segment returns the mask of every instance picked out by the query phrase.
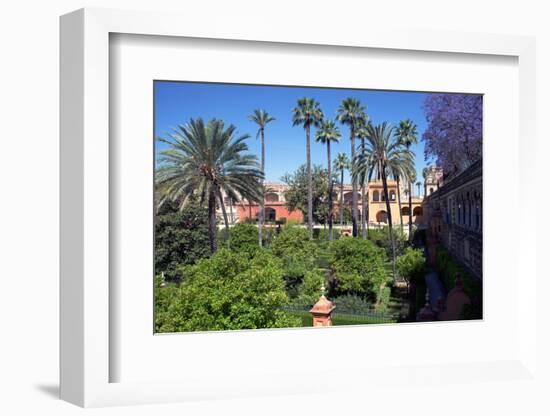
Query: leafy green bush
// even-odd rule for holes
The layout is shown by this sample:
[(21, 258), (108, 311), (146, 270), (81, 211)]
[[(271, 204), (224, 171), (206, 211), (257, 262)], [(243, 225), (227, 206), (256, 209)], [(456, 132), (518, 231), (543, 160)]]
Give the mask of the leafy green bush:
[(196, 203), (191, 203), (179, 211), (175, 205), (166, 204), (157, 215), (155, 226), (155, 274), (163, 273), (166, 279), (172, 281), (178, 281), (182, 278), (180, 265), (193, 264), (197, 261), (210, 255), (210, 249), (208, 233), (208, 213), (206, 208), (201, 207)]
[(309, 234), (307, 229), (295, 226), (290, 226), (286, 225), (278, 235), (274, 236), (270, 246), (272, 254), (283, 261), (284, 278), (287, 283), (287, 288), (292, 293), (297, 286), (301, 283), (307, 271), (314, 270), (316, 266), (315, 262), (318, 251), (316, 244), (309, 239)]
[[(387, 226), (379, 229), (370, 229), (368, 235), (368, 239), (374, 242), (378, 246), (385, 249), (387, 254), (391, 259), (392, 253), (392, 249), (391, 242), (389, 236), (389, 229)], [(398, 256), (402, 254), (404, 250), (408, 243), (407, 238), (403, 231), (398, 228), (393, 228), (393, 237), (395, 242), (396, 254)]]
[(254, 225), (246, 223), (238, 223), (230, 229), (230, 246), (231, 250), (246, 253), (252, 256), (259, 250), (258, 237), (258, 228)]
[(298, 286), (298, 294), (296, 299), (293, 303), (305, 306), (311, 306), (318, 301), (321, 295), (321, 288), (326, 286), (325, 277), (322, 273), (317, 270), (307, 271), (304, 275), (302, 283)]
[(384, 250), (375, 246), (371, 241), (354, 238), (342, 238), (331, 243), (330, 248), (331, 255), (330, 262), (330, 267), (334, 277), (334, 290), (336, 295), (349, 294), (354, 294), (374, 300), (378, 298), (381, 289), (386, 283), (390, 281), (390, 276), (388, 272), (388, 261), (387, 256)]
[(407, 247), (401, 256), (397, 257), (396, 262), (396, 268), (400, 276), (408, 282), (422, 278), (425, 273), (425, 261), (422, 250)]
[[(316, 229), (313, 231), (318, 231), (316, 236), (314, 232), (314, 238), (315, 238), (320, 241), (328, 241), (329, 232), (328, 228), (324, 229)], [(341, 233), (339, 229), (337, 229), (333, 228), (333, 240), (337, 240), (341, 237)]]
[(170, 332), (288, 327), (299, 326), (302, 321), (279, 309), (288, 303), (288, 298), (285, 292), (280, 260), (261, 250), (251, 259), (247, 253), (238, 253), (222, 248), (210, 258), (202, 260), (195, 265), (186, 267), (186, 279), (179, 288), (171, 289), (165, 294), (166, 289), (157, 284), (155, 301), (156, 307), (155, 327), (158, 332)]
[(366, 314), (372, 312), (373, 308), (372, 304), (366, 300), (356, 295), (343, 295), (336, 297), (332, 300), (336, 306), (336, 312), (346, 314)]
[(382, 313), (387, 313), (389, 308), (390, 299), (391, 293), (391, 288), (386, 286), (382, 288), (379, 294), (378, 301), (378, 302), (376, 306), (376, 311)]

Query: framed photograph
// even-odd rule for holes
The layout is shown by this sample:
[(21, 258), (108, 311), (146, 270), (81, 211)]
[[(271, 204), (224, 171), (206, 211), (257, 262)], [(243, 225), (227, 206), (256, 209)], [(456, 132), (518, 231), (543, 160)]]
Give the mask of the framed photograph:
[[(488, 380), (526, 380), (535, 374), (536, 323), (530, 318), (536, 311), (535, 230), (528, 221), (530, 193), (527, 148), (532, 141), (535, 109), (534, 39), (508, 36), (366, 30), (359, 36), (351, 30), (329, 38), (320, 28), (310, 30), (270, 27), (236, 36), (229, 25), (210, 30), (192, 21), (182, 29), (180, 16), (157, 13), (86, 9), (61, 17), (61, 398), (84, 407), (285, 394), (382, 388), (388, 374), (401, 379), (404, 387), (417, 384), (419, 378), (444, 383), (457, 379), (475, 383)], [(517, 213), (517, 227), (505, 228), (510, 210)], [(518, 193), (502, 208), (502, 194)], [(519, 244), (504, 245), (505, 235)]]

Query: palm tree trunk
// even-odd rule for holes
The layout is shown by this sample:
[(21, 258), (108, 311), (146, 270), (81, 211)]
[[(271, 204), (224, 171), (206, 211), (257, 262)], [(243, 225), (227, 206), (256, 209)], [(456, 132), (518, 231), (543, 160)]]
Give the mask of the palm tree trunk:
[[(353, 237), (357, 237), (358, 233), (357, 232), (357, 207), (358, 203), (357, 196), (357, 182), (353, 178), (352, 174), (352, 233)], [(351, 152), (352, 164), (355, 160), (355, 132), (352, 124), (350, 137), (351, 143)]]
[(222, 211), (222, 215), (223, 215), (226, 233), (226, 241), (228, 248), (230, 244), (229, 241), (230, 237), (229, 228), (229, 223), (227, 214), (225, 206), (223, 199), (223, 197), (219, 188), (216, 188), (216, 191), (220, 205)]
[[(361, 213), (361, 221), (362, 239), (365, 240), (367, 236), (366, 227), (366, 209), (365, 204), (366, 206), (365, 181), (366, 177), (364, 177), (362, 182), (361, 199), (362, 206)], [(362, 136), (361, 141), (361, 152), (364, 157), (365, 151), (365, 141), (364, 136)]]
[(262, 247), (262, 237), (264, 218), (265, 213), (264, 202), (265, 192), (264, 188), (265, 172), (265, 148), (264, 131), (265, 130), (261, 129), (261, 171), (264, 176), (264, 180), (262, 180), (261, 186), (262, 196), (260, 201), (260, 205), (259, 209), (260, 209), (258, 217), (258, 236), (259, 246)]
[(393, 231), (391, 210), (387, 182), (386, 171), (386, 167), (384, 163), (382, 163), (382, 169), (381, 175), (382, 173), (383, 188), (386, 202), (387, 214), (389, 235), (392, 251), (392, 268), (393, 276), (394, 280), (396, 275), (395, 270), (396, 265), (395, 264), (396, 259), (395, 242), (393, 236)]
[(330, 141), (328, 139), (327, 144), (328, 180), (328, 205), (329, 203), (328, 211), (328, 215), (329, 237), (329, 241), (333, 241), (333, 203), (332, 198), (333, 186), (332, 179), (331, 162), (331, 158)]
[(410, 182), (409, 183), (409, 203), (408, 201), (409, 207), (409, 226), (408, 224), (409, 230), (409, 242), (413, 241), (412, 240), (412, 186)]
[(212, 186), (209, 192), (208, 203), (208, 232), (211, 252), (213, 253), (217, 250), (216, 233), (216, 198), (214, 190)]
[(230, 203), (229, 205), (231, 221), (230, 221), (232, 225), (234, 224), (234, 220), (233, 205), (233, 201), (234, 200), (230, 199)]
[(306, 128), (306, 152), (307, 166), (308, 188), (308, 227), (310, 239), (314, 238), (313, 237), (313, 209), (312, 180), (311, 165), (310, 142), (310, 127), (309, 124)]
[(343, 208), (343, 200), (344, 180), (344, 169), (341, 169), (341, 173), (340, 190), (340, 226), (343, 227), (343, 213), (344, 215)]
[(400, 221), (401, 231), (403, 231), (403, 218), (401, 208), (400, 188), (400, 183), (399, 176), (397, 176), (396, 179), (397, 187), (398, 205), (399, 213), (400, 217)]

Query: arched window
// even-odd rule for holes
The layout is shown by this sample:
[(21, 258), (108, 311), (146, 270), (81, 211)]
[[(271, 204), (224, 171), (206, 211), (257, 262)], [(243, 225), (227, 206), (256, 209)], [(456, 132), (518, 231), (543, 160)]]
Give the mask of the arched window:
[(423, 210), (421, 206), (418, 206), (413, 209), (413, 215), (416, 216), (422, 216), (423, 214)]
[(266, 207), (264, 211), (265, 213), (265, 215), (264, 216), (266, 221), (274, 222), (276, 219), (276, 210), (270, 207)]
[(396, 199), (396, 194), (394, 190), (391, 190), (389, 195), (390, 199), (390, 201), (395, 201)]
[(407, 206), (403, 206), (401, 210), (401, 214), (404, 216), (408, 216), (410, 211), (409, 212), (409, 207)]
[(380, 200), (380, 194), (378, 190), (375, 190), (373, 193), (373, 202), (379, 202)]
[(429, 194), (432, 194), (434, 190), (434, 188), (432, 187), (430, 187), (429, 192)]
[(279, 201), (279, 197), (277, 193), (271, 192), (269, 193), (267, 193), (265, 197), (265, 201), (269, 203), (272, 202), (277, 202)]
[(387, 212), (383, 210), (382, 211), (378, 211), (376, 215), (376, 221), (379, 223), (387, 223), (388, 219), (387, 214)]

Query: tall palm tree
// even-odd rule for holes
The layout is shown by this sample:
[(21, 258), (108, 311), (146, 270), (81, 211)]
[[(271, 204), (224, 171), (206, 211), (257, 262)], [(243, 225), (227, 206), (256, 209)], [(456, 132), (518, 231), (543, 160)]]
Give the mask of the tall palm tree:
[(316, 141), (326, 144), (327, 148), (328, 188), (328, 211), (329, 241), (333, 241), (333, 202), (332, 198), (333, 192), (333, 184), (331, 167), (332, 163), (330, 146), (331, 142), (338, 142), (341, 136), (340, 132), (334, 121), (330, 120), (322, 121), (316, 133)]
[[(256, 109), (249, 117), (249, 119), (258, 125), (258, 129), (256, 138), (261, 137), (261, 170), (265, 178), (265, 126), (276, 119), (263, 109)], [(258, 218), (258, 235), (259, 245), (262, 246), (262, 232), (264, 223), (265, 209), (265, 188), (262, 181), (262, 198), (260, 202), (260, 207)]]
[(317, 101), (311, 98), (306, 97), (298, 99), (296, 107), (292, 110), (293, 114), (293, 126), (301, 125), (304, 129), (306, 133), (306, 161), (308, 181), (308, 226), (310, 238), (311, 240), (313, 237), (313, 193), (312, 186), (311, 163), (310, 138), (312, 126), (318, 127), (323, 118), (323, 114)]
[[(410, 149), (412, 145), (418, 143), (418, 136), (417, 127), (415, 123), (409, 119), (401, 120), (398, 127), (395, 132), (396, 136), (401, 143), (403, 145), (408, 149)], [(412, 241), (412, 187), (413, 179), (409, 178), (408, 182), (409, 206), (409, 241)], [(410, 176), (416, 176), (415, 172), (410, 172)]]
[(417, 184), (416, 185), (418, 189), (418, 197), (420, 197), (420, 192), (421, 182), (419, 181), (415, 183)]
[[(367, 238), (368, 228), (369, 206), (368, 201), (368, 189), (369, 177), (360, 174), (358, 184), (361, 185), (361, 224), (362, 238), (365, 239)], [(360, 118), (357, 126), (356, 133), (357, 137), (359, 137), (361, 141), (360, 144), (361, 154), (364, 158), (366, 156), (365, 152), (366, 152), (365, 142), (367, 134), (366, 126), (368, 122), (368, 117), (365, 113), (362, 118)]]
[(340, 216), (340, 226), (343, 227), (343, 201), (344, 179), (344, 171), (350, 167), (350, 161), (345, 153), (339, 153), (336, 157), (334, 162), (334, 166), (336, 170), (340, 171), (340, 204), (339, 208)]
[[(342, 102), (337, 111), (337, 117), (340, 122), (345, 125), (348, 125), (350, 130), (351, 154), (351, 160), (354, 161), (356, 152), (355, 145), (356, 130), (358, 125), (365, 115), (365, 111), (359, 100), (352, 98), (345, 98)], [(357, 183), (352, 179), (352, 226), (353, 228), (352, 233), (354, 237), (357, 236)]]
[(369, 176), (374, 173), (378, 177), (382, 178), (384, 197), (386, 204), (388, 223), (389, 236), (392, 250), (392, 262), (393, 274), (395, 278), (395, 265), (396, 255), (390, 199), (388, 189), (388, 177), (393, 177), (396, 172), (404, 172), (414, 166), (414, 160), (412, 152), (404, 147), (394, 138), (393, 134), (394, 128), (385, 122), (376, 126), (370, 123), (366, 127), (367, 131), (368, 147), (364, 155), (360, 153), (354, 162), (353, 171), (353, 176), (357, 177), (361, 175)]
[(263, 176), (256, 156), (247, 153), (248, 147), (245, 142), (250, 135), (236, 136), (236, 128), (233, 124), (226, 128), (222, 120), (214, 119), (205, 124), (203, 120), (199, 118), (177, 128), (168, 137), (158, 139), (169, 145), (168, 149), (161, 151), (155, 180), (157, 189), (161, 196), (159, 206), (168, 200), (177, 201), (182, 209), (190, 197), (197, 195), (202, 205), (207, 201), (210, 248), (213, 253), (217, 250), (216, 235), (216, 199), (222, 209), (227, 228), (227, 216), (222, 195), (222, 189), (230, 199), (237, 200), (241, 197), (257, 202), (261, 200), (261, 183)]

